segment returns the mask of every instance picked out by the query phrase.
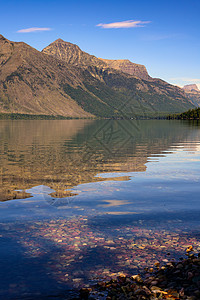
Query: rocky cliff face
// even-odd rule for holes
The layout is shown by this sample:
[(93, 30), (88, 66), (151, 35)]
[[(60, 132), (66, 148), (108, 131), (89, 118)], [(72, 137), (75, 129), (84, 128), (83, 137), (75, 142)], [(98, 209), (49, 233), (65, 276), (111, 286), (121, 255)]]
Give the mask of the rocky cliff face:
[(130, 118), (136, 116), (145, 116), (150, 115), (156, 116), (160, 113), (182, 112), (194, 107), (188, 99), (182, 89), (173, 86), (161, 80), (148, 81), (110, 67), (104, 62), (80, 50), (78, 46), (59, 40), (49, 46), (49, 50), (40, 52), (24, 43), (18, 43), (12, 42), (0, 35), (0, 112), (9, 113), (20, 113), (54, 115), (60, 115), (68, 117), (95, 117), (93, 116), (112, 118)]
[(122, 71), (122, 72), (127, 73), (136, 77), (140, 78), (144, 80), (152, 80), (152, 79), (149, 75), (145, 66), (143, 65), (133, 63), (130, 61), (126, 59), (122, 60), (118, 60), (100, 59), (104, 62), (111, 68)]
[(188, 84), (190, 85), (186, 85), (182, 88), (186, 91), (199, 91), (200, 93), (200, 91), (197, 86), (196, 84)]
[(195, 106), (198, 107), (200, 106), (200, 91), (197, 86), (196, 84), (191, 84), (189, 85), (185, 85), (183, 88), (184, 92), (185, 90), (186, 95)]

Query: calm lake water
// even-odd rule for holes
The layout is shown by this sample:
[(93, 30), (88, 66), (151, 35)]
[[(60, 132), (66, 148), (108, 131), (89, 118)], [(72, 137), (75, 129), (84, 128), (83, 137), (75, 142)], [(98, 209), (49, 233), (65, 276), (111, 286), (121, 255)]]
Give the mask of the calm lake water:
[(120, 272), (132, 274), (143, 271), (144, 267), (150, 267), (157, 261), (163, 263), (173, 258), (184, 257), (185, 249), (191, 244), (197, 252), (200, 248), (200, 124), (193, 122), (182, 121), (146, 120), (102, 120), (97, 121), (89, 120), (16, 120), (0, 120), (0, 258), (1, 262), (0, 299), (66, 299), (71, 297), (76, 289), (93, 284), (97, 281), (116, 277)]

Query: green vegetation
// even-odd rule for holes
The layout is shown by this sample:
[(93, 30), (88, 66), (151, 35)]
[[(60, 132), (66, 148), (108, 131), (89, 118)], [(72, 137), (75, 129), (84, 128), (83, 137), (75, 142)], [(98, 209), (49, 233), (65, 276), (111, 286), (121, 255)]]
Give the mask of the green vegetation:
[(84, 110), (97, 116), (98, 117), (112, 117), (114, 116), (113, 111), (111, 108), (102, 101), (102, 102), (96, 97), (91, 92), (91, 94), (86, 90), (79, 86), (76, 88), (71, 87), (68, 83), (62, 86), (62, 87), (65, 93), (68, 95), (80, 105)]
[(28, 114), (12, 113), (0, 113), (0, 119), (9, 119), (13, 120), (22, 119), (28, 120), (28, 119), (45, 120), (54, 120), (71, 119), (73, 118), (61, 116), (45, 115), (38, 115)]
[[(73, 87), (73, 94), (71, 86), (67, 85), (67, 89), (64, 89), (66, 93), (70, 95), (83, 109), (99, 117), (106, 118), (121, 118), (125, 119), (136, 118), (166, 118), (169, 112), (174, 113), (186, 110), (191, 107), (190, 103), (189, 106), (187, 100), (181, 99), (181, 101), (173, 101), (176, 96), (175, 92), (170, 90), (169, 96), (164, 93), (162, 94), (157, 94), (149, 82), (145, 82), (148, 87), (148, 91), (138, 89), (138, 79), (124, 75), (123, 76), (119, 73), (111, 72), (94, 67), (90, 67), (83, 72), (84, 78), (83, 82), (85, 89), (85, 91), (79, 87), (75, 89)], [(159, 82), (155, 84), (161, 91), (164, 87)]]
[(80, 119), (166, 119), (167, 115), (167, 113), (160, 113), (160, 112), (156, 114), (156, 115), (152, 113), (153, 114), (149, 113), (148, 115), (142, 114), (136, 114), (132, 116), (134, 117), (128, 116), (123, 115), (125, 116), (100, 117), (94, 118), (72, 117), (66, 117), (58, 115), (57, 116), (51, 115), (38, 115), (30, 114), (10, 113), (0, 113), (0, 120), (7, 120), (5, 119), (14, 120), (61, 120)]
[(200, 118), (200, 108), (195, 108), (197, 109), (190, 109), (187, 111), (183, 113), (179, 114), (170, 114), (168, 117), (167, 115), (167, 119), (172, 119), (189, 120), (199, 120)]

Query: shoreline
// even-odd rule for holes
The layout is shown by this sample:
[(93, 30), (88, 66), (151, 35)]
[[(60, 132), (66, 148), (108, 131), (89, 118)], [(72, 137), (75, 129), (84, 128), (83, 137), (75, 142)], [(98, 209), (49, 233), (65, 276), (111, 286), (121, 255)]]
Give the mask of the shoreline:
[(74, 299), (104, 299), (109, 300), (132, 299), (140, 299), (144, 300), (148, 299), (152, 300), (161, 299), (179, 299), (196, 300), (200, 299), (200, 252), (196, 255), (192, 254), (193, 250), (193, 246), (189, 246), (186, 250), (187, 259), (180, 258), (177, 262), (172, 260), (162, 265), (158, 262), (154, 264), (154, 267), (146, 268), (144, 275), (138, 274), (132, 276), (121, 273), (116, 279), (112, 279), (109, 281), (102, 281), (91, 287), (81, 289), (79, 297)]
[[(0, 120), (132, 120), (178, 120), (174, 118), (169, 118), (169, 114), (161, 114), (157, 116), (153, 116), (149, 115), (145, 116), (138, 116), (136, 115), (132, 117), (109, 117), (111, 118), (105, 117), (93, 117), (89, 118), (81, 117), (70, 117), (59, 115), (56, 116), (52, 115), (29, 114), (12, 113), (0, 113)], [(195, 119), (189, 119), (192, 120), (197, 120)]]

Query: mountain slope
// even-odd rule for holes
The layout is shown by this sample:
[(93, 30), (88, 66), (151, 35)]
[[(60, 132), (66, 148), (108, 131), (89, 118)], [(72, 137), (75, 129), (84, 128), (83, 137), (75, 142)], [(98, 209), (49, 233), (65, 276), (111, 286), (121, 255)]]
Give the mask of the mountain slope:
[[(38, 51), (24, 43), (19, 43), (11, 42), (0, 35), (0, 112), (15, 113), (43, 114), (48, 115), (60, 115), (68, 117), (93, 117), (93, 116), (114, 118), (119, 117), (128, 117), (152, 115), (159, 113), (182, 112), (194, 107), (186, 97), (182, 89), (172, 86), (161, 80), (147, 81), (141, 79), (114, 69), (109, 67), (95, 57), (83, 52), (75, 45), (67, 43), (59, 40), (51, 44), (51, 53), (50, 55), (46, 53)], [(52, 48), (52, 44), (56, 45), (55, 56)], [(63, 54), (58, 57), (58, 53)], [(63, 55), (68, 59), (63, 59)]]
[[(94, 95), (101, 99), (115, 110), (114, 116), (122, 116), (134, 114), (142, 116), (146, 114), (156, 114), (156, 112), (183, 111), (187, 108), (194, 107), (187, 98), (184, 92), (179, 88), (171, 85), (159, 79), (154, 79), (149, 76), (145, 67), (141, 65), (135, 64), (127, 60), (113, 60), (99, 59), (84, 52), (77, 46), (59, 39), (52, 43), (41, 51), (42, 52), (67, 62), (73, 65), (81, 67), (84, 71), (84, 86)], [(81, 91), (77, 90), (68, 89), (68, 93), (75, 99)], [(105, 112), (105, 116), (113, 116), (113, 113), (109, 112)], [(99, 115), (99, 111), (95, 110), (95, 114)], [(90, 75), (92, 75), (92, 81), (90, 76)]]
[(90, 117), (91, 115), (83, 110), (78, 104), (62, 91), (61, 86), (62, 83), (69, 83), (75, 86), (80, 83), (80, 71), (58, 62), (57, 60), (52, 57), (43, 54), (24, 43), (14, 43), (9, 41), (2, 36), (0, 36), (0, 112), (14, 113), (12, 112), (21, 113), (59, 115), (74, 117)]
[(200, 105), (200, 91), (197, 86), (196, 84), (191, 84), (189, 85), (185, 85), (183, 88), (186, 94), (186, 95), (195, 106), (199, 107)]

